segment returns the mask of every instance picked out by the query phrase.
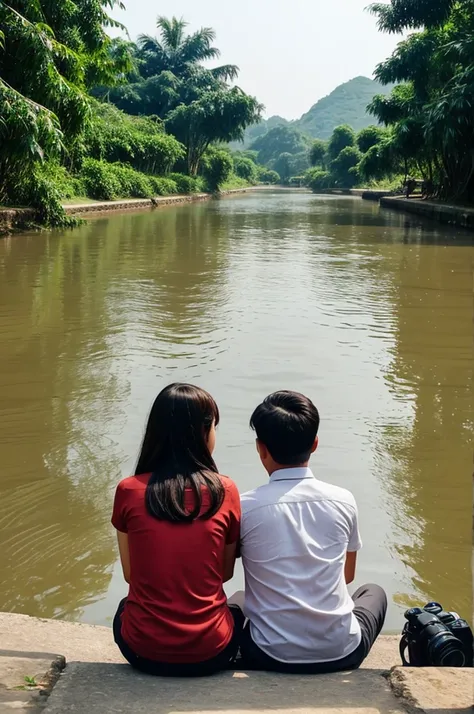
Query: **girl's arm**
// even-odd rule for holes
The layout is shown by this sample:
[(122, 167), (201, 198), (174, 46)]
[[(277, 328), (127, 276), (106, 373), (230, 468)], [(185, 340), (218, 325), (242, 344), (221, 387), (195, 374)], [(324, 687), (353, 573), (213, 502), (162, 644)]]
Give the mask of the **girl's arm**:
[(226, 545), (224, 551), (224, 558), (223, 579), (224, 584), (233, 578), (234, 572), (238, 542), (234, 542), (236, 543)]
[(130, 559), (128, 538), (128, 534), (120, 531), (117, 531), (118, 544), (123, 573), (125, 581), (130, 585)]
[(226, 488), (228, 497), (229, 519), (229, 524), (224, 551), (223, 572), (223, 582), (225, 583), (232, 579), (234, 572), (235, 563), (239, 546), (240, 538), (241, 505), (239, 492), (235, 484), (230, 479), (226, 484)]

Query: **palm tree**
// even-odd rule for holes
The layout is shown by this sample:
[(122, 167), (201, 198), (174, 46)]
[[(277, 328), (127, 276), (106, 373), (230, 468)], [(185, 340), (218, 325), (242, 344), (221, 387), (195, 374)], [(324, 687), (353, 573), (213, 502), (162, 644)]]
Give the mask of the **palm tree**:
[[(160, 33), (159, 39), (148, 35), (140, 35), (138, 39), (138, 45), (143, 65), (140, 70), (144, 78), (157, 75), (164, 71), (169, 71), (179, 78), (185, 78), (191, 69), (205, 61), (215, 59), (220, 56), (220, 51), (211, 45), (216, 37), (215, 30), (205, 27), (190, 35), (185, 34), (185, 29), (188, 24), (182, 19), (159, 16), (157, 20), (157, 27)], [(225, 65), (209, 70), (217, 80), (228, 81), (236, 78), (239, 70), (236, 65)]]

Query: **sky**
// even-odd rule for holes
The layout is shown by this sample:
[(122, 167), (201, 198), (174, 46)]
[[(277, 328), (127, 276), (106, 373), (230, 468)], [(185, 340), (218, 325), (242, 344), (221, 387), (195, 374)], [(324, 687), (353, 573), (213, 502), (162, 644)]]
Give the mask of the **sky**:
[(278, 114), (288, 119), (299, 118), (319, 99), (327, 95), (340, 84), (360, 75), (372, 77), (376, 65), (391, 54), (399, 38), (377, 32), (376, 19), (365, 10), (371, 0), (238, 0), (234, 3), (227, 0), (124, 0), (126, 11), (115, 11), (114, 16), (126, 26), (133, 41), (141, 33), (156, 35), (155, 19), (157, 15), (182, 17), (189, 22), (189, 32), (205, 26), (214, 28), (217, 33), (216, 46), (223, 52), (219, 63), (235, 63), (241, 68), (237, 84), (245, 91), (256, 96), (266, 107), (265, 116)]

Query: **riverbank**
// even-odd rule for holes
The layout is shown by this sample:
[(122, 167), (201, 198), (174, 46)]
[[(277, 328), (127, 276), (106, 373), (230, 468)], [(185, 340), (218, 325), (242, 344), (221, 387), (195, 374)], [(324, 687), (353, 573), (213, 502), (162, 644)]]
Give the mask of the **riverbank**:
[(391, 190), (384, 190), (364, 188), (358, 188), (354, 189), (323, 189), (317, 193), (324, 195), (345, 196), (361, 197), (363, 200), (378, 201), (384, 197), (393, 195)]
[[(112, 201), (91, 201), (83, 203), (64, 204), (65, 214), (72, 217), (80, 217), (86, 214), (105, 213), (119, 211), (126, 211), (158, 208), (172, 205), (209, 200), (216, 197), (216, 194), (206, 193), (196, 193), (165, 196), (159, 196), (155, 198), (137, 199), (124, 199)], [(0, 208), (0, 236), (14, 232), (23, 231), (35, 225), (35, 210), (30, 208)], [(243, 188), (225, 190), (217, 194), (217, 198), (224, 198), (228, 196), (258, 190), (268, 190), (274, 188), (270, 186), (250, 186)]]
[(471, 230), (474, 230), (474, 207), (470, 207), (450, 205), (435, 201), (426, 201), (418, 198), (388, 197), (382, 197), (379, 202), (382, 207), (414, 214), (437, 222)]
[[(0, 663), (0, 711), (41, 712), (48, 714), (106, 714), (119, 711), (137, 714), (157, 712), (215, 712), (238, 714), (251, 710), (258, 714), (271, 710), (284, 713), (300, 711), (308, 714), (337, 711), (341, 714), (370, 714), (375, 711), (385, 714), (399, 714), (416, 711), (422, 712), (434, 708), (461, 712), (472, 705), (471, 670), (404, 670), (398, 667), (398, 637), (381, 637), (361, 671), (328, 676), (300, 677), (238, 671), (225, 673), (213, 678), (211, 688), (208, 680), (179, 680), (155, 679), (139, 675), (124, 663), (113, 641), (112, 629), (54, 620), (43, 620), (15, 614), (0, 613), (0, 640), (2, 644)], [(25, 688), (25, 677), (37, 685), (33, 688)]]

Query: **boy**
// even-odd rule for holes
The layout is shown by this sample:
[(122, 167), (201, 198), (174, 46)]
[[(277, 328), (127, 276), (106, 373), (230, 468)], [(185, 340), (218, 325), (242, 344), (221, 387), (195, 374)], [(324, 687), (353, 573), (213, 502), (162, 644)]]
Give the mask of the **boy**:
[(282, 391), (271, 395), (256, 409), (251, 419), (251, 427), (256, 431), (258, 456), (270, 477), (269, 483), (242, 496), (241, 551), (245, 575), (245, 615), (250, 621), (245, 630), (241, 648), (244, 667), (294, 673), (323, 673), (359, 668), (383, 628), (387, 607), (387, 597), (378, 585), (362, 586), (351, 599), (347, 587), (355, 578), (357, 553), (362, 546), (359, 534), (357, 508), (354, 497), (348, 491), (315, 479), (308, 465), (311, 456), (318, 448), (319, 412), (308, 398), (298, 393)]

